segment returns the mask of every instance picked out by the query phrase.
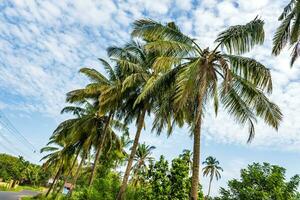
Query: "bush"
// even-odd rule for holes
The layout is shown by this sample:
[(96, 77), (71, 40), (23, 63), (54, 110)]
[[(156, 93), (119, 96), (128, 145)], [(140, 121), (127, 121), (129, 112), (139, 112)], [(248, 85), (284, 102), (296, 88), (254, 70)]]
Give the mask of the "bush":
[(96, 179), (92, 187), (92, 188), (89, 189), (86, 187), (75, 190), (72, 196), (72, 200), (93, 200), (97, 199), (102, 200), (100, 199), (110, 200), (114, 200), (117, 195), (120, 185), (120, 178), (118, 174), (110, 172), (106, 177)]

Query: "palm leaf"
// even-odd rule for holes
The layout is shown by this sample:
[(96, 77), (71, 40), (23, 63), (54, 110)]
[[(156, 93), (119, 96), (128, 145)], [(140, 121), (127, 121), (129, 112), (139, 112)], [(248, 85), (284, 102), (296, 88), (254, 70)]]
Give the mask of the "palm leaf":
[(108, 81), (106, 77), (96, 70), (91, 68), (82, 68), (81, 67), (80, 72), (84, 74), (93, 81), (107, 83)]
[(285, 19), (283, 20), (281, 24), (277, 29), (274, 35), (273, 39), (273, 43), (272, 54), (275, 55), (279, 55), (280, 51), (284, 48), (288, 41), (290, 36), (290, 25), (295, 14), (296, 13), (292, 12), (291, 13), (287, 15)]
[(227, 58), (230, 64), (231, 69), (231, 73), (232, 73), (252, 83), (256, 86), (263, 90), (265, 90), (269, 93), (273, 92), (272, 91), (272, 82), (270, 70), (267, 68), (262, 64), (254, 59), (249, 58), (240, 56), (230, 55), (222, 55), (226, 58)]
[(133, 27), (132, 36), (139, 37), (141, 37), (148, 41), (165, 40), (175, 41), (188, 44), (191, 45), (193, 42), (193, 40), (187, 36), (180, 32), (179, 28), (178, 28), (173, 21), (165, 26), (160, 23), (157, 22), (150, 19), (142, 19), (134, 22)]
[(233, 53), (242, 54), (250, 51), (255, 45), (259, 44), (263, 44), (264, 40), (264, 29), (263, 27), (264, 23), (262, 20), (255, 18), (255, 19), (245, 25), (238, 25), (229, 27), (228, 29), (220, 33), (217, 38), (215, 42), (222, 46), (222, 47), (226, 47), (227, 51), (231, 54)]

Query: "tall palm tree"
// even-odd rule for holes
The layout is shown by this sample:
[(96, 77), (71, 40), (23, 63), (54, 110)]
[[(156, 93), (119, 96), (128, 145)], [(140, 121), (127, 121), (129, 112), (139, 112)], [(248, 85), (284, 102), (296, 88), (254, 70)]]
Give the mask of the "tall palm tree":
[(136, 162), (133, 167), (133, 175), (132, 179), (133, 185), (137, 185), (140, 181), (140, 177), (138, 177), (138, 175), (143, 173), (146, 172), (147, 168), (147, 162), (150, 162), (154, 160), (155, 159), (151, 156), (152, 152), (155, 148), (155, 146), (150, 146), (143, 143), (144, 144), (139, 144), (137, 150), (134, 160)]
[(83, 68), (79, 71), (87, 76), (91, 81), (85, 88), (72, 91), (68, 95), (67, 101), (72, 103), (77, 102), (81, 102), (85, 99), (88, 98), (96, 100), (98, 103), (98, 111), (97, 115), (103, 116), (108, 112), (107, 118), (102, 135), (101, 140), (95, 147), (96, 151), (92, 172), (89, 181), (89, 186), (91, 186), (93, 182), (95, 175), (98, 163), (104, 144), (105, 139), (107, 136), (107, 129), (108, 129), (116, 111), (120, 103), (122, 94), (122, 88), (121, 73), (117, 69), (112, 67), (108, 62), (103, 59), (99, 59), (107, 73), (109, 77), (107, 77), (96, 70), (91, 68)]
[(149, 114), (156, 97), (154, 96), (149, 96), (142, 100), (138, 98), (143, 88), (148, 86), (145, 84), (150, 80), (155, 80), (157, 76), (157, 72), (152, 70), (152, 66), (154, 61), (155, 54), (151, 53), (147, 53), (144, 47), (140, 42), (132, 41), (124, 46), (123, 48), (116, 47), (112, 47), (108, 49), (108, 53), (111, 59), (115, 61), (121, 70), (125, 78), (122, 83), (122, 89), (124, 96), (123, 102), (119, 110), (119, 112), (124, 116), (126, 124), (130, 122), (134, 119), (136, 120), (136, 131), (133, 143), (124, 175), (123, 179), (117, 198), (119, 200), (123, 199), (123, 197), (128, 181), (130, 173), (136, 153), (142, 129), (144, 126), (144, 121), (147, 113)]
[[(99, 143), (103, 143), (107, 147), (106, 153), (110, 153), (111, 147), (118, 148), (120, 143), (119, 139), (117, 135), (112, 128), (113, 126), (120, 129), (121, 125), (118, 121), (113, 121), (110, 126), (106, 127), (106, 133), (107, 137), (103, 137), (104, 128), (107, 123), (107, 116), (98, 116), (99, 109), (97, 100), (92, 103), (86, 100), (81, 101), (82, 106), (68, 106), (63, 109), (61, 113), (73, 113), (76, 117), (72, 119), (69, 119), (61, 123), (56, 129), (52, 135), (48, 144), (64, 144), (59, 152), (63, 152), (69, 149), (73, 149), (76, 156), (73, 160), (72, 164), (68, 164), (64, 171), (68, 171), (64, 176), (64, 180), (58, 192), (63, 188), (64, 183), (71, 174), (71, 172), (77, 162), (77, 158), (81, 152), (82, 157), (80, 163), (72, 180), (73, 185), (75, 185), (81, 168), (84, 161), (89, 151), (94, 147), (94, 148), (98, 147)], [(61, 174), (62, 168), (60, 170), (57, 177), (59, 178)], [(43, 149), (43, 151), (47, 150), (51, 150), (49, 147)], [(76, 95), (73, 93), (68, 95), (70, 99), (72, 95)], [(57, 158), (60, 159), (61, 154), (58, 154)], [(52, 150), (57, 150), (58, 149), (53, 148)], [(48, 160), (48, 157), (43, 158)], [(51, 189), (49, 189), (50, 194)]]
[(205, 112), (209, 104), (209, 100), (213, 101), (215, 114), (217, 114), (220, 102), (226, 111), (236, 119), (238, 123), (249, 126), (249, 142), (253, 139), (255, 132), (254, 125), (257, 117), (262, 118), (266, 123), (277, 130), (280, 122), (282, 118), (282, 114), (278, 106), (270, 101), (264, 93), (272, 93), (272, 83), (270, 70), (259, 62), (251, 58), (244, 57), (240, 55), (249, 51), (257, 44), (262, 44), (264, 40), (263, 20), (256, 18), (245, 25), (232, 26), (220, 33), (215, 41), (216, 44), (214, 48), (201, 48), (194, 39), (184, 35), (174, 23), (170, 23), (166, 25), (161, 24), (152, 20), (139, 20), (134, 23), (134, 29), (132, 35), (143, 39), (147, 42), (145, 46), (146, 51), (151, 52), (159, 52), (160, 56), (157, 57), (153, 67), (165, 71), (163, 75), (143, 89), (140, 99), (148, 98), (152, 91), (156, 91), (162, 88), (166, 93), (166, 84), (172, 89), (175, 84), (175, 91), (173, 97), (172, 105), (175, 111), (174, 116), (178, 114), (183, 115), (186, 123), (190, 126), (194, 141), (193, 150), (193, 160), (192, 183), (191, 199), (196, 200), (198, 196), (201, 128)]
[(207, 197), (209, 197), (211, 189), (211, 184), (215, 176), (216, 180), (219, 180), (221, 177), (220, 171), (224, 171), (223, 170), (219, 165), (219, 161), (215, 158), (211, 156), (210, 156), (206, 158), (206, 159), (202, 164), (206, 165), (205, 166), (203, 169), (203, 176), (208, 177), (206, 176), (210, 176), (209, 187)]
[(46, 194), (47, 197), (50, 194), (52, 190), (55, 190), (60, 178), (61, 178), (61, 175), (65, 173), (70, 165), (71, 165), (71, 161), (73, 158), (74, 153), (74, 149), (70, 147), (63, 148), (65, 147), (62, 146), (58, 147), (52, 146), (47, 146), (41, 149), (41, 153), (46, 152), (50, 152), (40, 160), (46, 160), (46, 161), (43, 165), (43, 167), (47, 169), (47, 168), (52, 167), (56, 170), (56, 174)]
[(278, 19), (281, 23), (279, 27), (277, 29), (274, 36), (273, 41), (273, 45), (272, 54), (277, 56), (278, 55), (279, 55), (283, 48), (289, 43), (289, 46), (293, 47), (290, 64), (292, 66), (300, 54), (300, 43), (299, 39), (300, 33), (300, 1), (296, 0), (291, 0), (288, 4), (283, 10), (282, 14), (280, 15)]

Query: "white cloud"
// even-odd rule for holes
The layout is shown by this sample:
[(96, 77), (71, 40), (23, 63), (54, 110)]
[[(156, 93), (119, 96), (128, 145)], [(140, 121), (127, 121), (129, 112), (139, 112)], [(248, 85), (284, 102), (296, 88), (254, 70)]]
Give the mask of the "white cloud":
[(188, 11), (192, 8), (192, 4), (191, 0), (183, 0), (185, 1), (180, 0), (176, 0), (175, 3), (177, 4), (175, 4), (177, 8)]

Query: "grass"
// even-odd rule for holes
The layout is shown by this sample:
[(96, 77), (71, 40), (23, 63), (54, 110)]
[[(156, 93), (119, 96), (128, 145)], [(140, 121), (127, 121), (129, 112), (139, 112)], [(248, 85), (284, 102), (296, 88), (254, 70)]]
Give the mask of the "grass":
[(21, 197), (21, 200), (32, 200), (32, 197)]
[(0, 191), (7, 191), (18, 192), (24, 190), (28, 190), (33, 191), (42, 192), (47, 188), (42, 187), (30, 186), (25, 185), (23, 186), (18, 186), (15, 188), (9, 188), (1, 186), (0, 187)]
[(64, 200), (67, 198), (63, 195), (53, 196), (51, 195), (47, 197), (46, 198), (44, 194), (38, 194), (37, 196), (31, 197), (26, 196), (28, 197), (22, 197), (21, 200)]

